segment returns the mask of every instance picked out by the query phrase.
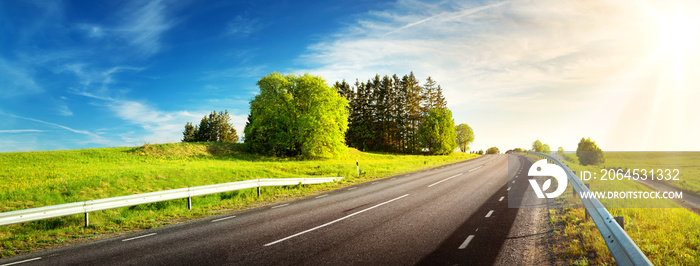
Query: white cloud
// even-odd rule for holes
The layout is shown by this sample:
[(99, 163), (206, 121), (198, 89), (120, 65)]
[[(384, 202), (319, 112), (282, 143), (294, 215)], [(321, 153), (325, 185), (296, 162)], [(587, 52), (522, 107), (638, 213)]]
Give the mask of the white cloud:
[(0, 130), (0, 133), (32, 133), (43, 132), (43, 130), (31, 129), (19, 129), (17, 130)]
[[(410, 70), (423, 80), (429, 75), (442, 85), (456, 121), (470, 123), (476, 132), (475, 148), (485, 148), (495, 145), (502, 145), (501, 149), (526, 146), (538, 137), (553, 146), (575, 146), (563, 136), (591, 136), (607, 147), (614, 149), (686, 149), (682, 141), (663, 148), (642, 142), (633, 147), (618, 141), (624, 133), (628, 135), (635, 129), (614, 125), (624, 103), (619, 102), (625, 95), (642, 93), (629, 85), (643, 77), (633, 74), (653, 51), (653, 32), (649, 27), (649, 6), (633, 1), (605, 2), (577, 1), (513, 1), (491, 2), (481, 5), (471, 2), (443, 1), (438, 4), (427, 4), (419, 1), (401, 0), (386, 10), (370, 12), (328, 39), (309, 46), (307, 52), (298, 59), (301, 64), (314, 67), (294, 71), (300, 73), (307, 72), (324, 77), (330, 83), (344, 79), (350, 82), (371, 78), (376, 74), (407, 74)], [(591, 121), (591, 125), (581, 125), (580, 121)]]
[(0, 58), (0, 83), (2, 87), (2, 93), (0, 93), (0, 98), (11, 98), (34, 95), (44, 92), (44, 89), (35, 81), (31, 71), (20, 65), (9, 62)]

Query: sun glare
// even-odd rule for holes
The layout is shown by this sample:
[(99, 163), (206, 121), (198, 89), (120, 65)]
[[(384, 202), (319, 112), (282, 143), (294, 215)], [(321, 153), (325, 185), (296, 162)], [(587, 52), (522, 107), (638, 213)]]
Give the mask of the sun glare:
[(675, 10), (665, 17), (659, 19), (658, 24), (659, 52), (674, 55), (674, 57), (684, 57), (692, 55), (697, 55), (700, 48), (700, 22), (699, 18), (690, 16), (679, 10)]

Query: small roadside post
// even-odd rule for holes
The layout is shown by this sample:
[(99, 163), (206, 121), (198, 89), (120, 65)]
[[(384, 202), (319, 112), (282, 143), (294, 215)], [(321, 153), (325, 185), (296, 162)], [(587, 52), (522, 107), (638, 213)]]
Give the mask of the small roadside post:
[(359, 173), (359, 160), (356, 159), (357, 174), (358, 178), (360, 174)]

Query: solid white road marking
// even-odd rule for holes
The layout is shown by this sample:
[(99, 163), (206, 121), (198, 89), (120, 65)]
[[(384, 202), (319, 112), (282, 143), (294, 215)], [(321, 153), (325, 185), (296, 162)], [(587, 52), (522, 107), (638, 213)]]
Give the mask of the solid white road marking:
[(448, 180), (458, 176), (460, 176), (464, 173), (460, 173), (460, 174), (455, 175), (442, 180), (432, 184), (427, 187), (431, 187), (435, 185)]
[(504, 196), (502, 196), (499, 200), (499, 202), (503, 200), (504, 198)]
[(318, 196), (315, 198), (322, 198), (328, 196), (328, 194), (323, 194), (325, 195)]
[(150, 233), (152, 234), (148, 234), (144, 235), (131, 238), (122, 240), (122, 242), (133, 240), (146, 237), (152, 236), (158, 234), (156, 233)]
[(298, 233), (278, 240), (266, 244), (263, 246), (270, 246), (281, 242), (298, 236), (327, 226), (343, 220), (353, 216), (361, 213), (375, 208), (403, 198), (409, 195), (410, 194), (405, 194), (405, 195), (395, 198), (362, 210), (348, 215), (332, 221), (318, 226)]
[(467, 246), (471, 241), (474, 237), (474, 235), (469, 235), (466, 239), (459, 247), (459, 249), (465, 249)]
[(213, 220), (212, 221), (212, 222), (216, 222), (229, 219), (236, 217), (237, 216), (230, 216), (228, 217), (221, 218)]
[(490, 210), (485, 217), (488, 218), (494, 213), (494, 210)]
[(0, 265), (1, 266), (6, 266), (19, 264), (23, 263), (37, 260), (41, 259), (41, 257), (37, 257), (35, 258), (29, 259), (5, 264)]
[(350, 187), (352, 188), (348, 188), (348, 190), (352, 190), (358, 188), (356, 187)]
[(480, 166), (478, 167), (470, 170), (467, 172), (470, 172), (474, 171), (483, 167), (484, 166)]
[(290, 204), (286, 203), (288, 204), (284, 204), (271, 207), (273, 209), (287, 206)]

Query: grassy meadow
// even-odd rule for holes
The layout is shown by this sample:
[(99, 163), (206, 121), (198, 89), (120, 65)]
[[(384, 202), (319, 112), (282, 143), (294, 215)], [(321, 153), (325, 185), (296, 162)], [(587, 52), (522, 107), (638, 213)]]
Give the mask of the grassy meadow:
[[(339, 158), (324, 160), (303, 160), (260, 156), (246, 153), (240, 144), (204, 143), (174, 143), (128, 148), (114, 148), (56, 151), (7, 153), (0, 153), (0, 212), (171, 189), (263, 178), (320, 177), (345, 177), (341, 182), (309, 186), (273, 187), (263, 188), (263, 195), (258, 197), (255, 189), (251, 189), (210, 195), (193, 198), (193, 209), (188, 211), (185, 199), (162, 202), (90, 213), (91, 226), (84, 228), (82, 215), (63, 217), (0, 227), (0, 258), (69, 243), (76, 243), (155, 227), (264, 205), (314, 194), (370, 180), (470, 159), (479, 155), (459, 153), (443, 156), (402, 155), (362, 152), (352, 149)], [(356, 176), (355, 159), (360, 161), (361, 177)]]
[[(607, 208), (613, 216), (625, 216), (625, 231), (655, 265), (700, 265), (700, 216), (667, 199), (646, 201), (633, 200), (616, 200), (624, 206), (637, 206), (642, 208)], [(591, 219), (584, 220), (584, 210), (580, 205), (580, 200), (572, 195), (570, 186), (568, 190), (559, 201), (560, 209), (549, 209), (550, 220), (555, 226), (555, 233), (558, 239), (554, 242), (553, 252), (558, 259), (577, 265), (612, 265), (614, 261), (604, 241)], [(631, 169), (638, 168), (678, 168), (681, 173), (678, 178), (686, 182), (678, 182), (685, 189), (691, 189), (693, 184), (700, 184), (700, 177), (697, 173), (700, 162), (700, 152), (623, 152), (605, 153), (606, 161), (600, 165), (580, 166), (575, 155), (566, 155), (567, 163), (575, 173), (586, 170), (591, 172), (618, 167)], [(591, 191), (652, 191), (645, 186), (630, 180), (607, 180), (593, 179), (583, 183), (591, 183)], [(604, 205), (613, 204), (609, 201), (601, 200)], [(580, 207), (571, 207), (577, 203)]]

